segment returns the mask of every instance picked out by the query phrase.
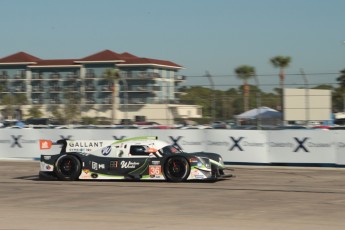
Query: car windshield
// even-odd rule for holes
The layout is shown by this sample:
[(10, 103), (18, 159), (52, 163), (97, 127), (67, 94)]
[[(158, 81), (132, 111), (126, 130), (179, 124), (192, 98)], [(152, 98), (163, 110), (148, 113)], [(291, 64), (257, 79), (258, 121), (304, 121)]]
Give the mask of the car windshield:
[(159, 152), (163, 155), (170, 155), (184, 152), (181, 149), (176, 146), (172, 145), (168, 145), (170, 146), (166, 146), (159, 150)]

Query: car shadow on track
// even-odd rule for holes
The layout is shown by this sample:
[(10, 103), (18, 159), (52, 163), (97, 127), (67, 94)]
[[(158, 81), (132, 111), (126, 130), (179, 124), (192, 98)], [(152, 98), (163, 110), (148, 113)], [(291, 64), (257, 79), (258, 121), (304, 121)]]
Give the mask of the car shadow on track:
[[(149, 180), (128, 179), (122, 180), (78, 180), (76, 181), (81, 183), (86, 182), (91, 182), (91, 181), (95, 183), (102, 182), (113, 182), (111, 183), (118, 182), (129, 182), (148, 183), (169, 183), (173, 184), (180, 183), (216, 183), (216, 182), (228, 180), (235, 177), (234, 175), (229, 175), (226, 177), (215, 180), (191, 180), (183, 182), (169, 182), (165, 181)], [(23, 176), (12, 178), (18, 180), (37, 181), (61, 181), (56, 178), (52, 177), (53, 178), (41, 178), (40, 179), (38, 175), (30, 175), (26, 176)], [(65, 181), (67, 183), (71, 181)]]

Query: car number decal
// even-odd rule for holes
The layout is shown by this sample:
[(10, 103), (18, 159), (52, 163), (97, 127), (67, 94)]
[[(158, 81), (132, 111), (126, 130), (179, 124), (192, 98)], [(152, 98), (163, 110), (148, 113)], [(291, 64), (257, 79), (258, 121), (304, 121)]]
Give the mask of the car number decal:
[(161, 166), (159, 165), (150, 165), (149, 168), (149, 174), (150, 176), (161, 175), (162, 169), (161, 171)]

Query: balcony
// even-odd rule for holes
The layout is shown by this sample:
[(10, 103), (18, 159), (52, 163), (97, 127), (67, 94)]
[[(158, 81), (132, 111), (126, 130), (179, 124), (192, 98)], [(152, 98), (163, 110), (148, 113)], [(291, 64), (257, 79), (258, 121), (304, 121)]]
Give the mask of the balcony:
[(62, 88), (59, 86), (51, 86), (49, 90), (49, 92), (61, 92)]
[(33, 98), (32, 101), (33, 104), (43, 104), (43, 102), (44, 104), (43, 99), (39, 98)]
[(88, 92), (92, 92), (96, 91), (96, 87), (92, 85), (90, 86), (85, 86), (85, 91)]
[(32, 92), (44, 92), (44, 87), (40, 85), (38, 86), (33, 86), (32, 88)]
[(86, 73), (85, 76), (86, 79), (93, 79), (97, 77), (94, 73)]
[(19, 80), (20, 79), (21, 80), (26, 79), (26, 75), (24, 74), (16, 74), (14, 77), (14, 79)]
[(17, 86), (12, 88), (11, 90), (13, 90), (13, 92), (17, 92), (15, 93), (22, 92), (26, 92), (26, 88), (23, 84), (23, 86)]
[(145, 71), (141, 72), (123, 72), (121, 73), (121, 77), (127, 79), (150, 79), (161, 78), (160, 74), (152, 72), (148, 72)]
[(92, 99), (88, 98), (90, 99), (86, 99), (85, 102), (85, 104), (96, 104), (96, 101)]
[(112, 102), (111, 98), (104, 98), (103, 100), (102, 98), (101, 104), (112, 104)]
[(49, 103), (52, 104), (60, 104), (61, 103), (60, 99), (56, 98), (51, 98), (50, 100), (49, 98)]
[(180, 75), (176, 76), (175, 77), (175, 81), (180, 82), (185, 81), (186, 80), (186, 76)]
[(66, 89), (66, 91), (79, 92), (80, 88), (76, 86), (68, 86), (63, 89)]
[(4, 81), (8, 79), (10, 77), (6, 74), (2, 74), (1, 76), (0, 74), (0, 81)]
[[(128, 100), (128, 104), (147, 104), (148, 102), (147, 98), (129, 98)], [(121, 100), (121, 104), (126, 104), (126, 100), (122, 99), (124, 100)]]
[(60, 74), (58, 73), (53, 73), (49, 75), (49, 78), (52, 79), (60, 79)]
[(111, 92), (112, 90), (112, 86), (110, 85), (105, 85), (101, 86), (101, 91), (106, 92)]
[(32, 78), (32, 80), (41, 80), (45, 77), (44, 76), (43, 74), (33, 73)]

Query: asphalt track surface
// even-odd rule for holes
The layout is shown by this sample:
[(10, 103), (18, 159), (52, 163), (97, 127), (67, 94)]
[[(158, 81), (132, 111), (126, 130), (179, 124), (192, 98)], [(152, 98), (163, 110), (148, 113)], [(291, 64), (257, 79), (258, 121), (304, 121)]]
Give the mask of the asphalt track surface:
[(50, 181), (38, 181), (39, 162), (29, 161), (0, 161), (0, 230), (38, 230), (71, 229), (75, 230), (102, 229), (249, 229), (281, 230), (288, 229), (338, 229), (345, 229), (345, 169), (323, 168), (274, 167), (231, 167), (236, 177), (213, 183), (122, 182), (116, 181), (78, 181), (72, 182)]

